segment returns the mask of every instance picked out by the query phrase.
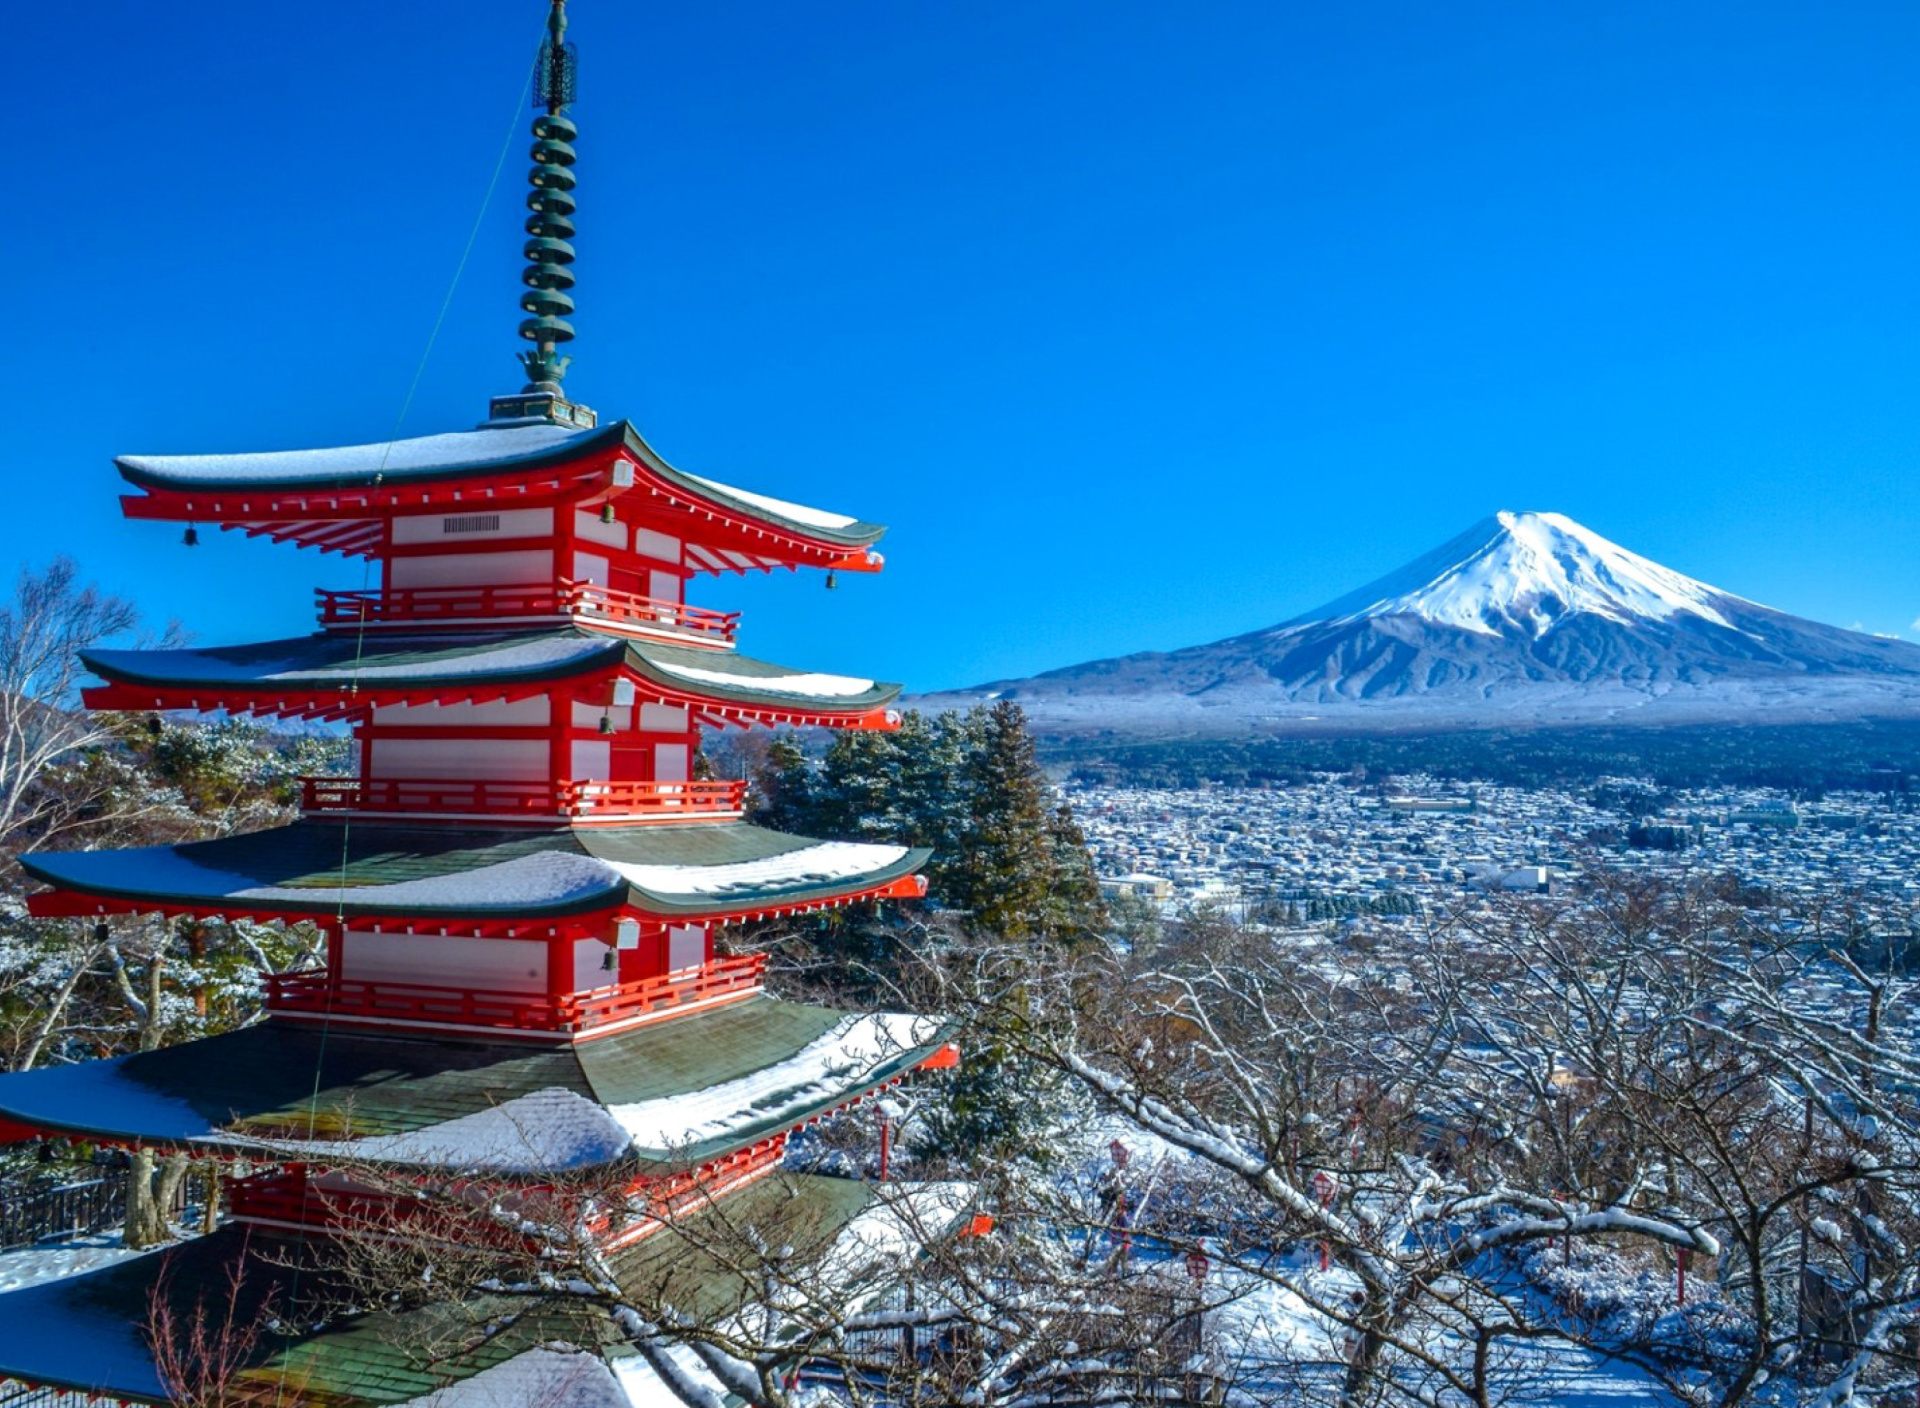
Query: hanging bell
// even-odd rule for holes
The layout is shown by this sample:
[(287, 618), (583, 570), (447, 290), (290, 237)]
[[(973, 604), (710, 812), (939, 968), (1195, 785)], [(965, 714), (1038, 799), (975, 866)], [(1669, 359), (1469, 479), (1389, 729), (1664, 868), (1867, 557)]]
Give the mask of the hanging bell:
[(110, 936), (109, 927), (105, 920), (100, 920), (93, 926), (93, 938), (95, 942), (102, 944), (108, 943)]
[(825, 578), (825, 587), (828, 591), (837, 589), (837, 578), (836, 573), (830, 569)]
[(200, 540), (195, 525), (189, 524), (183, 533), (182, 545), (190, 548), (198, 546)]
[(609, 501), (603, 504), (600, 509), (599, 519), (602, 524), (612, 524), (616, 522), (616, 516), (613, 504)]
[(603, 735), (611, 735), (616, 731), (610, 713), (604, 713), (598, 724), (598, 732)]

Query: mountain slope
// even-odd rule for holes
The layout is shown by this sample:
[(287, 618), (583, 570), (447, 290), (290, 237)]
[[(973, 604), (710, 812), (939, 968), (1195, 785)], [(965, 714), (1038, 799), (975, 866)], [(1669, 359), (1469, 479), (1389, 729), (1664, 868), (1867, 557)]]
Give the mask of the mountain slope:
[(1920, 713), (1920, 646), (1826, 626), (1751, 602), (1641, 557), (1558, 514), (1502, 512), (1373, 583), (1275, 627), (1185, 649), (1103, 660), (924, 699), (925, 707), (954, 707), (988, 698), (1016, 698), (1045, 731), (1161, 735), (1285, 727), (1350, 729), (1618, 722), (1787, 721)]

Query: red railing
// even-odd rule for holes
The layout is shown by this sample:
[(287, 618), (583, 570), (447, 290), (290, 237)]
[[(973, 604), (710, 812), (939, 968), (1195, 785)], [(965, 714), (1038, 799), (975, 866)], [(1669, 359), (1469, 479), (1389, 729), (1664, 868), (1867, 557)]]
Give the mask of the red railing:
[(468, 624), (505, 617), (568, 615), (687, 635), (698, 643), (731, 646), (741, 613), (715, 611), (594, 584), (561, 579), (553, 583), (406, 588), (377, 591), (316, 591), (322, 626)]
[(438, 986), (330, 978), (326, 969), (266, 975), (268, 1012), (326, 1014), (336, 1018), (368, 1017), (428, 1025), (455, 1025), (535, 1032), (582, 1032), (648, 1015), (670, 1007), (750, 991), (761, 986), (766, 954), (722, 958), (689, 974), (653, 977), (580, 994), (558, 996), (484, 991)]
[(375, 779), (311, 777), (302, 779), (302, 806), (307, 812), (364, 813), (476, 814), (506, 818), (632, 819), (662, 821), (739, 817), (743, 814), (747, 784), (743, 781), (658, 782), (574, 780), (521, 782), (478, 779)]
[[(511, 1234), (475, 1214), (466, 1204), (496, 1197), (497, 1187), (480, 1180), (433, 1195), (411, 1195), (402, 1188), (373, 1188), (315, 1176), (308, 1165), (297, 1163), (229, 1182), (226, 1188), (229, 1210), (235, 1219), (301, 1226), (397, 1231), (410, 1240), (471, 1243), (478, 1234), (506, 1243)], [(592, 1189), (593, 1207), (567, 1207), (564, 1222), (585, 1225), (609, 1247), (623, 1246), (661, 1228), (666, 1218), (695, 1208), (702, 1200), (780, 1164), (787, 1138), (782, 1132), (697, 1166), (660, 1176), (639, 1176), (626, 1182), (619, 1212), (610, 1211), (605, 1189)], [(579, 1191), (518, 1184), (511, 1195), (517, 1200), (578, 1199)], [(310, 1156), (324, 1166), (324, 1153)]]

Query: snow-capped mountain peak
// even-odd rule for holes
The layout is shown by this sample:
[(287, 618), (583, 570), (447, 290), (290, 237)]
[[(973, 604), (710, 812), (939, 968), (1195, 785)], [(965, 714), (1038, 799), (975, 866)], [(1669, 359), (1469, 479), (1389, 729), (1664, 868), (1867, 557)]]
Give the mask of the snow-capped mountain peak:
[(1287, 630), (1311, 623), (1343, 623), (1388, 616), (1407, 616), (1490, 635), (1521, 633), (1536, 639), (1575, 614), (1588, 613), (1621, 623), (1692, 616), (1729, 629), (1736, 629), (1718, 607), (1731, 596), (1625, 549), (1561, 514), (1501, 511), (1398, 571), (1285, 624)]
[(1560, 514), (1501, 512), (1381, 579), (1289, 622), (1167, 652), (1140, 652), (921, 699), (925, 707), (970, 707), (984, 697), (1017, 700), (1042, 732), (1167, 739), (1301, 730), (1330, 732), (1577, 724), (1824, 721), (1873, 717), (1920, 717), (1920, 646), (1823, 625), (1706, 585), (1614, 544)]

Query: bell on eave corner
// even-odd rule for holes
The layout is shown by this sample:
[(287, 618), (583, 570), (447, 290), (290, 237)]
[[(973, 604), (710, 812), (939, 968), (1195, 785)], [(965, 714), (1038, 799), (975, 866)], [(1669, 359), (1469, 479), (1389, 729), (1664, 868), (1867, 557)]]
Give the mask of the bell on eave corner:
[(195, 525), (189, 524), (183, 534), (182, 545), (190, 548), (198, 546), (200, 540)]

